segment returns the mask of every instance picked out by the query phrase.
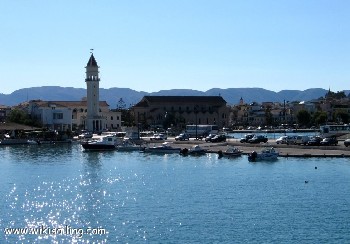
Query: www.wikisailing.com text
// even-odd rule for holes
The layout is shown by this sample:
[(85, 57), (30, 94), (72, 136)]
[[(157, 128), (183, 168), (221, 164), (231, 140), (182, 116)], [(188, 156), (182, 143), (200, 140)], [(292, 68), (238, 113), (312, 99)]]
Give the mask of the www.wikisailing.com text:
[(41, 235), (45, 236), (50, 235), (65, 235), (74, 236), (82, 239), (83, 235), (106, 235), (107, 233), (106, 229), (102, 228), (93, 228), (89, 227), (85, 228), (71, 228), (73, 227), (67, 225), (63, 227), (56, 227), (58, 228), (43, 226), (45, 225), (41, 225), (41, 226), (34, 228), (5, 228), (4, 230), (4, 234), (7, 235)]

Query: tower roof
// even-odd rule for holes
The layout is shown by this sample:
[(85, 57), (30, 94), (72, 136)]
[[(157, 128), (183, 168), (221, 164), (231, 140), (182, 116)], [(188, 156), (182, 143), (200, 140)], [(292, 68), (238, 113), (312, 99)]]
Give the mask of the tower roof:
[(97, 67), (98, 66), (96, 61), (92, 53), (90, 57), (90, 58), (87, 64), (87, 66), (93, 66)]

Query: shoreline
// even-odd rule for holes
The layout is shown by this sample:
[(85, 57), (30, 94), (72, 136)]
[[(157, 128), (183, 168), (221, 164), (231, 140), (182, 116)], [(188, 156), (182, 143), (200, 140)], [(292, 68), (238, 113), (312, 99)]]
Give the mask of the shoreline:
[[(260, 151), (266, 147), (274, 147), (279, 153), (281, 157), (327, 157), (339, 158), (350, 157), (350, 148), (345, 147), (344, 145), (340, 143), (336, 146), (314, 146), (294, 145), (276, 144), (274, 139), (269, 141), (271, 142), (257, 144), (241, 143), (236, 139), (229, 139), (225, 142), (215, 143), (207, 142), (199, 140), (181, 141), (176, 141), (171, 138), (167, 140), (171, 142), (182, 148), (189, 148), (195, 145), (199, 145), (203, 148), (208, 150), (209, 153), (218, 153), (218, 151), (225, 151), (228, 146), (233, 146), (243, 151), (243, 155), (247, 155), (254, 151)], [(145, 141), (148, 143), (161, 143), (165, 141), (155, 142)]]

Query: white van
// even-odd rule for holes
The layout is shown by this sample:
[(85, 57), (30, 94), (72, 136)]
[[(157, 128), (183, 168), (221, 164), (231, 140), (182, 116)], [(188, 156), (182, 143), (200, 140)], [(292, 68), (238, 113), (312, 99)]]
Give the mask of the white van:
[(303, 135), (300, 135), (296, 136), (296, 139), (295, 144), (302, 145), (307, 145), (308, 141), (310, 140), (309, 136)]

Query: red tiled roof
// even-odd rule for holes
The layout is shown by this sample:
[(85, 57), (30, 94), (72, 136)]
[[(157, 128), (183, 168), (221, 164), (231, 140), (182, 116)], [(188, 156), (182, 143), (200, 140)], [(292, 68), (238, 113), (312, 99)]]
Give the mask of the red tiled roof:
[[(62, 107), (86, 107), (87, 105), (87, 101), (37, 101), (39, 102), (34, 102), (39, 106), (45, 106), (54, 105)], [(105, 101), (100, 101), (99, 104), (100, 107), (109, 107), (108, 103)]]

